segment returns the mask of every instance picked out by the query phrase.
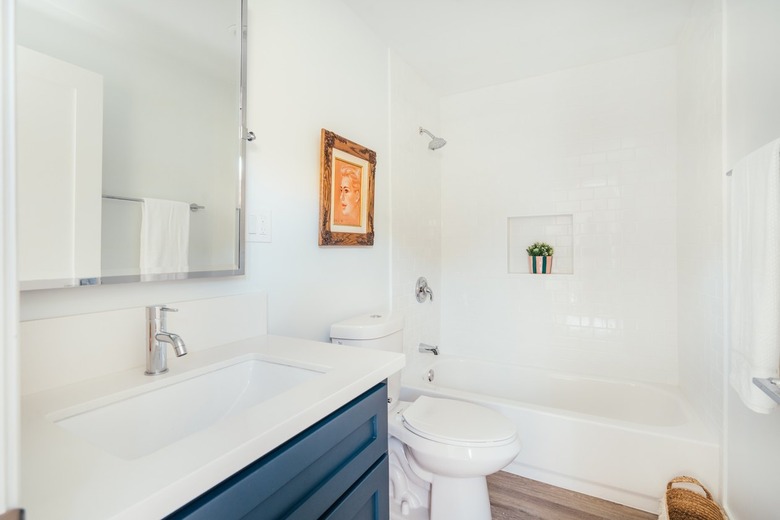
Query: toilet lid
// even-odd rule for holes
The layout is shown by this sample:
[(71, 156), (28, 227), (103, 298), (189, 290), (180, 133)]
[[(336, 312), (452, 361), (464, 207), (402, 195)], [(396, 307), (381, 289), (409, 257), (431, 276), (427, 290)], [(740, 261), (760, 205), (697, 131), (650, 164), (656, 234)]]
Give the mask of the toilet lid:
[(467, 402), (425, 396), (421, 396), (403, 411), (403, 421), (406, 428), (418, 435), (439, 442), (458, 445), (502, 445), (514, 439), (517, 432), (513, 423), (496, 411)]

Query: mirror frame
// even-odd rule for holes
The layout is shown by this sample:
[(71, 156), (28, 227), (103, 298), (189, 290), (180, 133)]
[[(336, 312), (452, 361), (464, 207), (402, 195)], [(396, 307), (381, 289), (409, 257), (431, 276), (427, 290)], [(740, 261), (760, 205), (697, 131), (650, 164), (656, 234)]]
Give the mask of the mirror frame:
[(240, 276), (245, 274), (245, 223), (246, 188), (245, 184), (246, 170), (246, 142), (254, 140), (254, 134), (248, 131), (246, 125), (247, 69), (247, 0), (237, 0), (240, 2), (239, 25), (240, 29), (239, 90), (239, 130), (238, 134), (239, 148), (237, 173), (238, 177), (238, 203), (237, 208), (238, 234), (236, 248), (237, 267), (233, 269), (193, 271), (173, 273), (102, 276), (92, 278), (58, 279), (19, 281), (19, 291), (26, 291), (118, 284), (141, 282), (147, 282)]

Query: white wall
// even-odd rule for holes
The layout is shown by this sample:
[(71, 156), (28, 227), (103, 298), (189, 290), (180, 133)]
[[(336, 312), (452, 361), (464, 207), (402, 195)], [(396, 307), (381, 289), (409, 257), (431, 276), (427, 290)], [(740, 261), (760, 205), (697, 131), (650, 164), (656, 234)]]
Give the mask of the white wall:
[[(249, 46), (248, 125), (259, 138), (247, 146), (247, 201), (248, 213), (259, 207), (272, 210), (273, 242), (269, 244), (247, 244), (247, 276), (236, 278), (138, 284), (22, 293), (22, 314), (24, 320), (134, 307), (157, 303), (259, 291), (268, 293), (269, 333), (327, 340), (329, 323), (367, 310), (390, 306), (389, 240), (388, 56), (385, 48), (339, 0), (308, 2), (305, 10), (292, 1), (249, 1)], [(372, 149), (378, 153), (375, 214), (375, 246), (363, 248), (318, 248), (317, 241), (318, 230), (320, 129), (324, 127)]]
[(720, 434), (723, 424), (723, 324), (722, 195), (723, 170), (722, 157), (722, 11), (720, 0), (696, 0), (692, 7), (691, 16), (678, 44), (678, 201), (677, 239), (678, 299), (678, 336), (680, 371), (680, 388), (712, 430)]
[[(724, 0), (725, 41), (725, 168), (729, 169), (742, 157), (770, 141), (780, 136), (780, 76), (780, 25), (780, 4), (775, 0)], [(726, 414), (726, 503), (733, 520), (749, 520), (763, 518), (776, 518), (780, 509), (777, 470), (780, 465), (780, 412), (776, 411), (768, 415), (757, 414), (748, 410), (730, 387), (727, 391)]]
[[(280, 0), (250, 2), (249, 43), (248, 128), (256, 133), (258, 140), (248, 146), (248, 213), (260, 208), (272, 211), (272, 244), (249, 244), (248, 253), (253, 274), (269, 294), (269, 329), (271, 333), (327, 340), (329, 324), (351, 316), (390, 305), (389, 256), (391, 226), (389, 209), (390, 187), (388, 64), (387, 50), (349, 9), (337, 0), (307, 2), (304, 9), (298, 3)], [(377, 152), (375, 211), (375, 242), (373, 247), (318, 247), (320, 128), (327, 129)]]
[[(20, 342), (23, 353), (20, 365), (22, 395), (33, 393), (132, 369), (141, 371), (145, 363), (146, 322), (146, 308), (141, 306), (122, 309), (22, 322), (20, 326)], [(178, 333), (186, 344), (188, 353), (192, 353), (219, 345), (266, 334), (266, 295), (260, 292), (256, 293), (182, 301), (168, 301), (178, 311), (167, 316), (168, 330)], [(168, 366), (173, 372), (177, 370), (177, 359), (169, 349)]]
[[(676, 56), (673, 47), (443, 98), (442, 105), (443, 134), (449, 141), (443, 163), (442, 200), (442, 348), (447, 352), (513, 363), (638, 380), (677, 383), (676, 240)], [(574, 275), (507, 274), (507, 217), (573, 214)]]
[[(419, 127), (424, 127), (436, 135), (440, 135), (439, 97), (404, 61), (390, 53), (390, 105), (392, 185), (392, 310), (405, 318), (404, 340), (405, 350), (409, 360), (420, 355), (416, 349), (420, 342), (436, 345), (440, 339), (441, 275), (441, 161), (448, 148), (432, 151), (428, 149), (429, 136), (419, 134)], [(434, 292), (434, 300), (420, 303), (415, 298), (415, 284), (419, 276), (424, 276)]]

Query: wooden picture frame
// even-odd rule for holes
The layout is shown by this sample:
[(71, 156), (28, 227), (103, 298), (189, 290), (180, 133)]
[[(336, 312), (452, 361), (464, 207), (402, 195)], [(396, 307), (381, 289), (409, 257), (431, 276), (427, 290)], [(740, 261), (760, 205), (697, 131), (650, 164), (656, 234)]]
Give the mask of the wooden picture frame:
[(374, 189), (376, 165), (376, 156), (375, 152), (323, 128), (321, 134), (320, 225), (319, 246), (372, 246), (374, 242)]

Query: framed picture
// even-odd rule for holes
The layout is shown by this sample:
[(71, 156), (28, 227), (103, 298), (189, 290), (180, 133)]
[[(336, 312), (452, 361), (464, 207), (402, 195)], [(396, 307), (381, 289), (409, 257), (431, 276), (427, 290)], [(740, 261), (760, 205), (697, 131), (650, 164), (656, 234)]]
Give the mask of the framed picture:
[(319, 246), (372, 246), (374, 241), (374, 187), (376, 164), (376, 152), (322, 128), (321, 137), (320, 223)]

